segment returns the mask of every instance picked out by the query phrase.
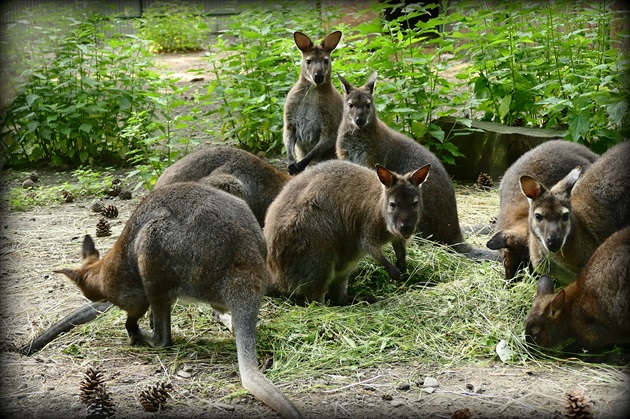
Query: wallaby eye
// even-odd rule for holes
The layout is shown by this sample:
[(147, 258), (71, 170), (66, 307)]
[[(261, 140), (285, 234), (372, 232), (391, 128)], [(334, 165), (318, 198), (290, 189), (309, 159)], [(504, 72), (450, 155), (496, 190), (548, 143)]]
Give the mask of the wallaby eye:
[(397, 206), (397, 204), (395, 202), (391, 201), (390, 200), (389, 205), (390, 209), (395, 210)]
[(326, 58), (323, 60), (325, 62), (323, 63), (327, 65), (329, 63), (329, 59)]
[(312, 61), (313, 60), (308, 59), (304, 61), (307, 63), (305, 64), (310, 65)]
[(413, 203), (414, 208), (417, 208), (419, 205), (420, 204), (418, 200), (415, 200)]
[(535, 220), (539, 222), (543, 220), (543, 216), (542, 215), (537, 213), (536, 215), (535, 213)]
[(563, 222), (567, 222), (569, 219), (569, 213), (567, 212), (568, 213), (563, 213), (562, 216), (562, 220)]
[(351, 110), (354, 106), (354, 104), (352, 103), (348, 103), (348, 106)]

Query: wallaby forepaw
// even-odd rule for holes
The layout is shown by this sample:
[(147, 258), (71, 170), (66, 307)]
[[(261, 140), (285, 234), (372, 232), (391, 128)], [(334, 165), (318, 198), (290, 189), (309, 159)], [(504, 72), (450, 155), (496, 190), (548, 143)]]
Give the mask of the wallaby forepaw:
[(302, 172), (303, 170), (297, 163), (293, 163), (288, 166), (288, 170), (290, 175), (296, 175)]

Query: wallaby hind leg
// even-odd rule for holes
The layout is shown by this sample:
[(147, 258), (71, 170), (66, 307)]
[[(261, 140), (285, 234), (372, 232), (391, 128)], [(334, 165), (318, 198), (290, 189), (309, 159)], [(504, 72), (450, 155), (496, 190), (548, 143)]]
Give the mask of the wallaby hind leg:
[(352, 304), (355, 296), (347, 294), (348, 276), (346, 275), (339, 275), (330, 283), (326, 297), (330, 300), (330, 304), (339, 306)]
[(141, 330), (138, 324), (139, 319), (146, 313), (149, 307), (149, 303), (147, 302), (133, 309), (127, 311), (127, 319), (125, 325), (128, 335), (129, 335), (130, 345), (138, 345), (151, 342), (152, 337), (150, 333)]
[(154, 325), (153, 336), (151, 341), (151, 345), (157, 347), (164, 347), (172, 345), (171, 330), (171, 314), (172, 302), (163, 297), (150, 298), (151, 311)]

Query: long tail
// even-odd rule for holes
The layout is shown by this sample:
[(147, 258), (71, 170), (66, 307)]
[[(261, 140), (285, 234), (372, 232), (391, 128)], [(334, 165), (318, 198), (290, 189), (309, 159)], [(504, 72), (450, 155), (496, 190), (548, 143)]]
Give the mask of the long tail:
[(501, 261), (503, 257), (501, 252), (494, 250), (480, 248), (474, 247), (469, 244), (464, 242), (452, 245), (449, 246), (458, 253), (460, 253), (472, 259), (480, 260), (497, 261)]
[(90, 303), (82, 307), (65, 317), (50, 328), (41, 334), (30, 343), (21, 349), (21, 353), (29, 356), (38, 351), (44, 347), (62, 333), (67, 332), (78, 325), (90, 322), (96, 318), (113, 305), (109, 302), (98, 302), (96, 303)]

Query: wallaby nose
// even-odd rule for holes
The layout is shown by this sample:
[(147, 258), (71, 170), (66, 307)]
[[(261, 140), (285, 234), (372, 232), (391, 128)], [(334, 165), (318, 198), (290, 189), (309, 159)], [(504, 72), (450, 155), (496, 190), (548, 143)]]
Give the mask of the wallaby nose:
[(323, 73), (316, 73), (313, 78), (315, 83), (319, 85), (319, 84), (323, 83), (325, 78)]
[(359, 117), (356, 117), (354, 121), (355, 121), (356, 126), (360, 128), (364, 126), (366, 124), (367, 120), (366, 118), (362, 116), (357, 116)]
[(401, 235), (406, 239), (407, 239), (412, 236), (415, 230), (415, 225), (411, 223), (404, 222), (399, 224), (399, 230)]
[(562, 246), (562, 242), (561, 238), (557, 237), (548, 237), (546, 240), (546, 245), (547, 249), (551, 252), (555, 252), (559, 251)]

